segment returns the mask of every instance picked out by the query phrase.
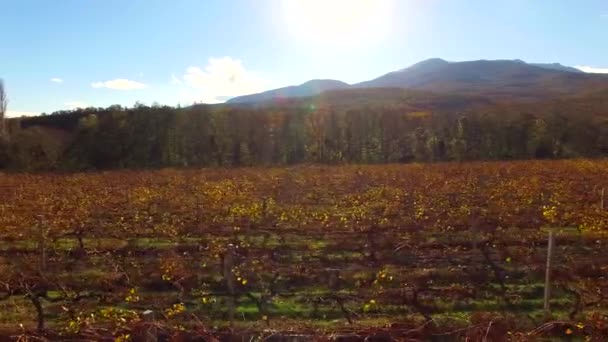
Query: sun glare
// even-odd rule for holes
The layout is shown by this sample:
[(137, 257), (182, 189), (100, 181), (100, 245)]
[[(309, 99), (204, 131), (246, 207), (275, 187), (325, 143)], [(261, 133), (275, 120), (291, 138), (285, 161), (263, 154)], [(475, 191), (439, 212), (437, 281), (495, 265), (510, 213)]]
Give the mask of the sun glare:
[(283, 0), (283, 15), (290, 33), (298, 39), (310, 41), (314, 43), (331, 44), (336, 47), (358, 45), (366, 45), (375, 39), (378, 39), (387, 34), (390, 26), (391, 0)]

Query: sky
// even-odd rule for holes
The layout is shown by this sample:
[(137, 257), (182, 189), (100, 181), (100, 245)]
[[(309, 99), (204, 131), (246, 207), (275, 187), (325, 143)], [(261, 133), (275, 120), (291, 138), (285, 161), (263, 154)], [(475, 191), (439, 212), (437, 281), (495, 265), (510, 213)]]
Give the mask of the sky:
[(0, 36), (0, 74), (9, 97), (8, 116), (32, 115), (82, 107), (105, 107), (115, 104), (132, 107), (136, 102), (147, 104), (188, 105), (196, 102), (217, 103), (232, 97), (304, 82), (315, 78), (336, 79), (351, 83), (365, 81), (429, 58), (437, 57), (452, 61), (487, 59), (521, 59), (528, 62), (556, 62), (594, 72), (608, 72), (608, 1), (602, 0), (215, 0), (0, 0), (3, 32)]

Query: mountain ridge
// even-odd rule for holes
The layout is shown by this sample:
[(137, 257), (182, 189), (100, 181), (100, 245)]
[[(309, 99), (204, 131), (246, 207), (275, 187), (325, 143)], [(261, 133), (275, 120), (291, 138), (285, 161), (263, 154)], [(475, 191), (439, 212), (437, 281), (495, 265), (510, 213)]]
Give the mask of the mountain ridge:
[(341, 81), (329, 79), (313, 79), (296, 86), (290, 86), (274, 89), (259, 93), (241, 96), (233, 98), (226, 102), (230, 104), (258, 102), (272, 100), (276, 100), (288, 98), (304, 97), (317, 95), (324, 91), (331, 90), (335, 90), (348, 88), (350, 85)]
[(521, 60), (483, 60), (452, 62), (439, 58), (430, 58), (414, 64), (406, 68), (390, 72), (373, 79), (349, 85), (347, 83), (336, 80), (318, 79), (309, 81), (297, 86), (291, 86), (275, 89), (260, 93), (236, 97), (229, 100), (228, 104), (238, 103), (243, 104), (282, 100), (290, 98), (313, 96), (326, 91), (348, 89), (371, 88), (397, 88), (412, 89), (446, 93), (480, 94), (490, 96), (526, 98), (546, 97), (576, 93), (583, 89), (598, 87), (608, 87), (608, 75), (589, 74), (574, 68), (557, 63), (527, 63)]

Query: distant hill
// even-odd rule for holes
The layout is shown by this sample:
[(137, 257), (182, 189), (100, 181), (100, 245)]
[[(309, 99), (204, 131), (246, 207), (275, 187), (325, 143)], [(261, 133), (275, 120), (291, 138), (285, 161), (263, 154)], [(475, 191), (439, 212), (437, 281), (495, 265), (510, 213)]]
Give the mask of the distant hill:
[(500, 97), (513, 97), (521, 99), (536, 99), (540, 97), (546, 98), (558, 95), (570, 95), (598, 87), (608, 87), (608, 76), (602, 75), (595, 75), (567, 70), (562, 67), (550, 64), (541, 66), (528, 64), (518, 60), (485, 60), (461, 62), (448, 62), (437, 59), (431, 59), (414, 65), (405, 69), (389, 73), (372, 80), (352, 85), (359, 88), (382, 87), (395, 87), (427, 90), (437, 92), (472, 94)]
[(555, 63), (539, 63), (529, 64), (519, 60), (484, 60), (460, 62), (450, 62), (437, 58), (433, 58), (415, 64), (407, 68), (391, 72), (371, 80), (351, 85), (336, 80), (313, 80), (298, 86), (287, 87), (256, 94), (233, 98), (227, 103), (256, 103), (274, 100), (285, 100), (289, 98), (312, 96), (331, 90), (371, 88), (401, 88), (446, 93), (478, 95), (503, 99), (533, 100), (546, 99), (558, 96), (583, 94), (600, 89), (608, 89), (608, 75), (588, 74), (574, 68)]
[(290, 86), (250, 95), (236, 97), (227, 101), (227, 103), (249, 103), (262, 102), (281, 99), (303, 97), (313, 96), (325, 91), (330, 90), (344, 89), (350, 86), (346, 83), (336, 80), (322, 79), (309, 81), (297, 86)]

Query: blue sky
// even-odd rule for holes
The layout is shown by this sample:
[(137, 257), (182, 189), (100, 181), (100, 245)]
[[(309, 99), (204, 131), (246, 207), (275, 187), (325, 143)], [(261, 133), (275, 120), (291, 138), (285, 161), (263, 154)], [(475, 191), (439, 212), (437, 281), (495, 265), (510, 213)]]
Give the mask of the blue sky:
[(521, 59), (531, 62), (559, 62), (566, 65), (591, 67), (608, 72), (608, 1), (601, 0), (246, 0), (1, 0), (3, 32), (0, 44), (0, 78), (4, 79), (10, 100), (9, 115), (34, 114), (84, 106), (133, 105), (136, 101), (171, 105), (222, 101), (230, 97), (303, 82), (315, 78), (330, 78), (352, 83), (370, 79), (430, 57), (439, 57), (452, 61), (483, 59)]

